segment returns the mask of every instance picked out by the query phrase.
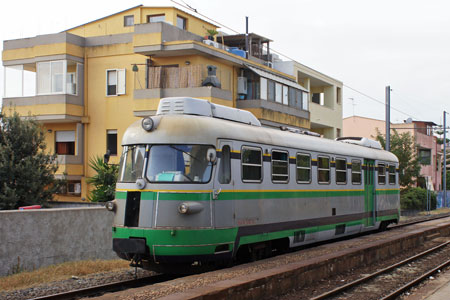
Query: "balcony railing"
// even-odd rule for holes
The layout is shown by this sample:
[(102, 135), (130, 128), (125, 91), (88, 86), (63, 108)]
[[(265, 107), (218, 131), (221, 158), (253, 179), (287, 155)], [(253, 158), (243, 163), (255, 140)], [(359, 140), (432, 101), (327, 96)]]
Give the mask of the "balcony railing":
[[(202, 84), (208, 75), (207, 69), (207, 65), (192, 65), (180, 67), (176, 66), (163, 66), (155, 67), (145, 66), (144, 68), (140, 68), (136, 75), (138, 80), (135, 84), (135, 89), (159, 89), (182, 88), (189, 88), (202, 87)], [(217, 68), (216, 76), (220, 83), (220, 89), (231, 91), (232, 74), (230, 70), (226, 70), (221, 68)]]

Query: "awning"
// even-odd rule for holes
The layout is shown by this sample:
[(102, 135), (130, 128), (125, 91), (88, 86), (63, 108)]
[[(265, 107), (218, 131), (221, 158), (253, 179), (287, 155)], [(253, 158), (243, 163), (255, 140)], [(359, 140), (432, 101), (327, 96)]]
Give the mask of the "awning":
[(245, 65), (252, 71), (260, 76), (277, 82), (309, 93), (309, 91), (297, 83), (293, 81), (286, 79), (282, 77), (257, 68), (249, 65)]

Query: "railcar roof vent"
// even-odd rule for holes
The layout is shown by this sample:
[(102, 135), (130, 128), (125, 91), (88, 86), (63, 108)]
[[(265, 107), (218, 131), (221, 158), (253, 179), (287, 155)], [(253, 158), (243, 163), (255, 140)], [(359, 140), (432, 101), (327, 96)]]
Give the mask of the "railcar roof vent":
[(336, 138), (336, 141), (339, 141), (347, 143), (354, 144), (370, 148), (378, 149), (382, 150), (381, 144), (377, 141), (363, 137), (339, 137), (341, 138)]
[(161, 98), (156, 115), (166, 115), (181, 114), (205, 116), (223, 119), (261, 127), (261, 124), (257, 118), (250, 112), (238, 109), (211, 103), (206, 100), (187, 97), (172, 97), (168, 98)]
[(280, 126), (280, 129), (283, 131), (288, 131), (294, 133), (308, 135), (317, 137), (321, 137), (322, 136), (318, 133), (312, 132), (312, 131), (297, 129), (298, 128), (293, 128), (284, 126)]

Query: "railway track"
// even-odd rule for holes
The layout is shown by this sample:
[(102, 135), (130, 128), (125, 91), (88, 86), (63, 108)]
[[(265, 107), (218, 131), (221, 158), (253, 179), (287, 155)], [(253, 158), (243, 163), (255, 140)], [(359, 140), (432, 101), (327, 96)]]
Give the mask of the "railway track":
[(59, 300), (76, 299), (82, 297), (91, 297), (96, 295), (100, 295), (109, 292), (115, 292), (128, 289), (133, 288), (154, 284), (170, 280), (180, 277), (172, 275), (158, 274), (159, 275), (154, 275), (135, 279), (104, 284), (86, 288), (64, 292), (55, 294), (33, 298), (30, 300)]
[[(155, 275), (136, 279), (117, 282), (110, 283), (76, 290), (49, 295), (32, 298), (33, 300), (54, 299), (76, 299), (82, 297), (88, 297), (92, 296), (99, 295), (110, 292), (114, 292), (147, 285), (150, 285), (174, 279), (181, 276), (167, 275), (162, 274), (160, 275)], [(394, 229), (408, 226), (419, 223), (442, 218), (448, 217), (450, 214), (436, 216), (434, 217), (417, 220), (392, 226), (390, 228)], [(325, 298), (316, 298), (319, 299), (327, 299)]]
[[(335, 299), (374, 299), (387, 300), (394, 299), (434, 274), (450, 265), (450, 240), (441, 244), (386, 268), (382, 269), (339, 287), (315, 297), (311, 298), (312, 300)], [(440, 261), (431, 268), (426, 268), (420, 264), (427, 265), (424, 260), (433, 260)], [(392, 282), (405, 277), (409, 277), (406, 283), (399, 284), (394, 288), (392, 288)], [(439, 259), (440, 254), (446, 259)], [(390, 288), (389, 292), (384, 291)]]

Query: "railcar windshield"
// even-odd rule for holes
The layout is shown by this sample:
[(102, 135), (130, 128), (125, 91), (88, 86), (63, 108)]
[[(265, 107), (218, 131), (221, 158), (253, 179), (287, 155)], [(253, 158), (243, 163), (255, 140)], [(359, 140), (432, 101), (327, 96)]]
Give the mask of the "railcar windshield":
[(207, 160), (207, 150), (213, 147), (204, 145), (152, 145), (150, 150), (146, 174), (147, 178), (150, 182), (154, 182), (177, 183), (182, 182), (187, 183), (191, 182), (196, 183), (206, 183), (210, 181), (212, 172), (212, 163)]
[(132, 146), (124, 146), (123, 151), (121, 158), (118, 182), (135, 182), (138, 178), (142, 178), (143, 174), (144, 163), (145, 153), (145, 145), (136, 145)]

